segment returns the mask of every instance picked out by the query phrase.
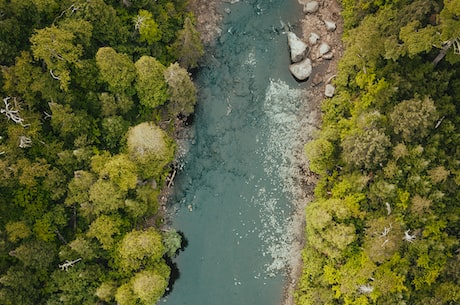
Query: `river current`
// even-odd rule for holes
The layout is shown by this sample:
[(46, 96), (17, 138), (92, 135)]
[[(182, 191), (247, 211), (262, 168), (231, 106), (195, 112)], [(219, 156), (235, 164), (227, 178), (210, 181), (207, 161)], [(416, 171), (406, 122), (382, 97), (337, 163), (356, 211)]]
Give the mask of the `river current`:
[(294, 25), (301, 17), (302, 9), (296, 0), (244, 0), (236, 2), (222, 4), (222, 9), (226, 9), (221, 35), (216, 44), (206, 55), (206, 61), (195, 79), (199, 89), (199, 99), (189, 141), (183, 145), (187, 149), (182, 161), (182, 168), (176, 177), (173, 194), (169, 202), (172, 221), (172, 226), (184, 234), (188, 245), (174, 260), (179, 270), (179, 276), (173, 285), (171, 293), (159, 301), (172, 305), (276, 305), (281, 303), (286, 278), (285, 271), (291, 255), (292, 231), (293, 224), (291, 216), (296, 185), (293, 181), (294, 150), (299, 148), (298, 136), (303, 118), (299, 117), (299, 110), (306, 102), (305, 85), (297, 83), (288, 71), (289, 55), (283, 24)]

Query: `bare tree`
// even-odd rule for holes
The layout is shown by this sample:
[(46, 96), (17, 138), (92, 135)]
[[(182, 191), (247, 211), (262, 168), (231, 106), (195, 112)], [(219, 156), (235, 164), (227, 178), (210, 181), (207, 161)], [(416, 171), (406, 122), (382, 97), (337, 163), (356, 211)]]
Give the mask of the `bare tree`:
[[(10, 105), (9, 101), (12, 97), (7, 97), (3, 99), (5, 106), (5, 108), (0, 109), (0, 112), (5, 114), (6, 117), (14, 122), (23, 126), (26, 127), (27, 125), (23, 124), (24, 120), (19, 114), (19, 110), (15, 110), (11, 104)], [(15, 97), (13, 100), (15, 105), (13, 106), (17, 106), (17, 102)]]

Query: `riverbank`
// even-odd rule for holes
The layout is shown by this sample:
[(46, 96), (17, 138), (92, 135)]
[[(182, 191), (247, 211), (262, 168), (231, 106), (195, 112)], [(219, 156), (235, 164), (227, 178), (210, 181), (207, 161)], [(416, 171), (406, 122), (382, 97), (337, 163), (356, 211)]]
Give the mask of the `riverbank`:
[[(310, 56), (313, 66), (313, 72), (307, 82), (308, 107), (303, 108), (309, 113), (301, 113), (300, 116), (309, 115), (311, 118), (306, 125), (302, 127), (301, 135), (303, 143), (310, 141), (313, 135), (320, 125), (321, 121), (321, 103), (326, 98), (325, 93), (325, 89), (326, 85), (331, 83), (336, 74), (337, 70), (338, 62), (343, 53), (343, 46), (341, 41), (341, 37), (343, 32), (343, 21), (340, 15), (341, 8), (336, 0), (322, 0), (316, 13), (306, 13), (305, 17), (300, 21), (301, 32), (300, 34), (303, 41), (309, 41), (310, 33), (316, 33), (320, 38), (319, 43), (312, 47), (310, 52)], [(303, 195), (296, 204), (293, 218), (296, 228), (296, 234), (297, 240), (292, 246), (293, 255), (286, 282), (285, 293), (283, 300), (283, 305), (292, 305), (295, 303), (294, 296), (298, 281), (301, 277), (303, 264), (301, 254), (305, 244), (305, 237), (304, 233), (305, 223), (305, 208), (308, 203), (312, 201), (314, 194), (314, 187), (316, 183), (316, 175), (309, 170), (309, 166), (302, 147), (297, 153), (298, 161), (298, 173)], [(321, 42), (327, 43), (332, 49), (333, 58), (329, 59), (323, 59), (318, 56), (318, 49)], [(337, 25), (335, 31), (328, 31), (324, 23), (325, 20), (334, 22)], [(298, 0), (299, 4), (303, 6), (310, 0)]]
[[(320, 41), (326, 43), (332, 47), (332, 59), (322, 59), (317, 56), (318, 46), (313, 46), (310, 55), (313, 65), (313, 71), (311, 76), (305, 84), (308, 104), (299, 111), (299, 116), (309, 117), (299, 133), (299, 143), (305, 143), (311, 139), (313, 134), (320, 125), (321, 117), (320, 105), (325, 97), (324, 92), (326, 84), (330, 83), (336, 73), (338, 60), (342, 54), (341, 36), (343, 29), (343, 25), (340, 15), (340, 7), (336, 0), (323, 0), (317, 12), (307, 15), (294, 25), (293, 30), (305, 41), (309, 40), (310, 33), (314, 32), (320, 36)], [(306, 204), (312, 200), (314, 187), (316, 183), (316, 177), (308, 168), (308, 162), (304, 156), (303, 145), (299, 145), (295, 155), (295, 172), (292, 178), (301, 191), (296, 194), (295, 208), (292, 217), (294, 226), (290, 232), (295, 236), (292, 248), (291, 260), (288, 268), (283, 305), (289, 305), (294, 304), (294, 293), (297, 283), (302, 271), (302, 262), (300, 254), (304, 246), (305, 208)], [(220, 25), (224, 11), (220, 9), (223, 3), (232, 3), (231, 0), (227, 1), (217, 0), (212, 1), (198, 0), (191, 0), (190, 9), (195, 13), (197, 30), (201, 33), (201, 37), (204, 44), (209, 47), (215, 42), (222, 32)], [(327, 31), (323, 20), (333, 21), (337, 26), (336, 31)], [(300, 8), (307, 2), (299, 0)]]

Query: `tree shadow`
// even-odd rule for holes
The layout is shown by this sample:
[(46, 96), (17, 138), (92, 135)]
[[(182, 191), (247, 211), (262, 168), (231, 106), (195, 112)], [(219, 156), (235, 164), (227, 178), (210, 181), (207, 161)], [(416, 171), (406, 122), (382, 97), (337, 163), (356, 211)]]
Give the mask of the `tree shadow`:
[[(165, 261), (168, 266), (169, 266), (171, 271), (167, 288), (164, 295), (165, 296), (169, 295), (173, 291), (174, 285), (174, 284), (180, 277), (180, 272), (176, 262), (174, 262), (172, 258), (165, 256)], [(179, 255), (180, 252), (185, 250), (185, 249), (188, 245), (188, 241), (185, 236), (183, 232), (179, 231), (177, 232), (181, 237), (181, 245), (177, 252), (176, 251), (176, 255)]]

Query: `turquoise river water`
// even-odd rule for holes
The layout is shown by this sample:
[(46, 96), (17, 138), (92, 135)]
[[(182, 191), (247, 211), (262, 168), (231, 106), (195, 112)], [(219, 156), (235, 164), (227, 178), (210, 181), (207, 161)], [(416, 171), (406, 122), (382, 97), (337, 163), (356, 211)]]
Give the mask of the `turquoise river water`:
[(305, 102), (304, 84), (298, 84), (288, 72), (289, 58), (286, 35), (283, 31), (282, 23), (294, 25), (301, 17), (302, 9), (296, 0), (242, 0), (237, 2), (222, 4), (222, 9), (229, 8), (232, 12), (226, 13), (222, 25), (222, 34), (211, 51), (206, 54), (206, 63), (195, 78), (199, 88), (199, 100), (189, 142), (184, 144), (187, 150), (182, 161), (182, 168), (175, 179), (174, 192), (169, 202), (172, 218), (172, 226), (183, 233), (188, 242), (187, 246), (174, 260), (180, 273), (170, 293), (159, 302), (174, 305), (277, 305), (282, 301), (284, 284), (286, 279), (284, 272), (290, 257), (293, 190), (294, 186), (290, 178), (293, 165), (292, 151), (299, 145), (296, 136), (300, 129), (299, 107)]

